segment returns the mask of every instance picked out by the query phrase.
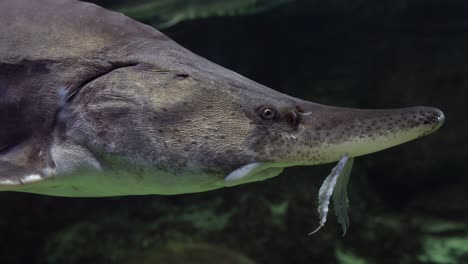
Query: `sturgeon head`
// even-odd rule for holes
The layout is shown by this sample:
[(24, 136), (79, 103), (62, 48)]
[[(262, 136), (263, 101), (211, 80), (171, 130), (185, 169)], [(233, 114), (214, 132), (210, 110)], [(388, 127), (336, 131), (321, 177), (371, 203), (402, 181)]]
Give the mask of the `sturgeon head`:
[[(379, 151), (426, 135), (434, 131), (441, 126), (444, 120), (444, 115), (440, 110), (429, 107), (417, 107), (381, 110), (373, 109), (368, 110), (336, 107), (313, 103), (265, 90), (258, 89), (258, 92), (251, 92), (241, 97), (245, 113), (252, 125), (245, 149), (247, 154), (251, 154), (256, 162), (268, 164), (273, 167), (280, 168), (298, 165), (313, 165), (337, 161), (345, 154), (355, 157)], [(236, 179), (245, 178), (246, 174), (237, 174)]]

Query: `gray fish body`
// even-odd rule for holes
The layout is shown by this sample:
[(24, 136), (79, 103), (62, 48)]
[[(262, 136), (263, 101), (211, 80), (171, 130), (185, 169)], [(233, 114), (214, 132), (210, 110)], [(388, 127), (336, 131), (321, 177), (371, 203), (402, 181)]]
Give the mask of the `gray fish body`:
[(158, 31), (124, 16), (87, 3), (69, 0), (2, 0), (0, 4), (0, 103), (0, 190), (20, 191), (63, 196), (103, 196), (145, 194), (172, 194), (205, 191), (269, 178), (277, 175), (286, 167), (298, 165), (312, 165), (333, 162), (345, 154), (354, 157), (374, 152), (412, 140), (432, 132), (442, 124), (444, 116), (439, 110), (428, 107), (382, 110), (366, 110), (332, 107), (306, 101), (277, 92), (206, 60), (183, 48)]

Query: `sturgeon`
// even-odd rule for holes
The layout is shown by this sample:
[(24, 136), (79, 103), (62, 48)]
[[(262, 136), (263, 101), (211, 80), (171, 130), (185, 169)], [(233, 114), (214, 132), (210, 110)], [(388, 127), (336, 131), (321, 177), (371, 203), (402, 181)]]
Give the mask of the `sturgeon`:
[(440, 110), (428, 107), (376, 110), (343, 108), (323, 105), (282, 94), (226, 69), (188, 51), (154, 28), (92, 4), (73, 0), (1, 0), (0, 6), (0, 190), (26, 192), (58, 196), (92, 197), (125, 195), (174, 194), (200, 192), (267, 179), (279, 175), (287, 166), (314, 165), (339, 161), (320, 189), (319, 200), (320, 227), (325, 224), (330, 198), (334, 202), (336, 215), (345, 232), (348, 224), (347, 212), (348, 202), (346, 186), (354, 157), (382, 150), (430, 134), (442, 125), (445, 117)]

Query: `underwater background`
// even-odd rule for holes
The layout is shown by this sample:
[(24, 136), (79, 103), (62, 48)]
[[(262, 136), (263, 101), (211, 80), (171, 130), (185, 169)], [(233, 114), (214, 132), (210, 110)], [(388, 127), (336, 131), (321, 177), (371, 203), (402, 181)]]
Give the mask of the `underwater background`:
[(202, 193), (172, 196), (144, 196), (101, 198), (62, 198), (19, 193), (0, 193), (0, 263), (152, 263), (177, 264), (181, 263), (274, 264), (294, 263), (385, 264), (461, 264), (468, 263), (468, 106), (468, 1), (444, 0), (226, 0), (99, 0), (94, 2), (107, 8), (123, 12), (136, 19), (155, 26), (184, 47), (208, 59), (279, 91), (318, 103), (357, 108), (395, 108), (420, 105), (437, 107), (446, 113), (446, 121), (443, 127), (430, 136), (393, 148), (356, 159), (349, 186), (351, 225), (345, 238), (331, 213), (325, 227), (313, 236), (306, 235), (318, 226), (317, 201), (318, 187), (334, 165), (289, 168), (279, 176), (266, 181)]

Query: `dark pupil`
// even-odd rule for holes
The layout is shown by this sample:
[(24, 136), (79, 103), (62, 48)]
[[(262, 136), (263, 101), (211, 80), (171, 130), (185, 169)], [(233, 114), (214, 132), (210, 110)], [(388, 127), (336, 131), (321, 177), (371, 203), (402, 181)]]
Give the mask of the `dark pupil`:
[(274, 114), (274, 112), (270, 109), (265, 109), (264, 112), (264, 117), (269, 119), (272, 118), (273, 118)]

